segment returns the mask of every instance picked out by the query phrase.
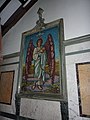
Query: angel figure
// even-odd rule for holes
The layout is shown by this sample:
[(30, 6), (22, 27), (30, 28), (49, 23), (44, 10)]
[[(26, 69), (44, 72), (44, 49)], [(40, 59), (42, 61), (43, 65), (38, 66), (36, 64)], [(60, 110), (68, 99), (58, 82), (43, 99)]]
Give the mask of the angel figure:
[[(46, 74), (50, 74), (49, 75), (52, 82), (50, 83), (54, 84), (55, 68), (55, 55), (54, 46), (54, 42), (51, 34), (48, 34), (48, 36), (46, 42), (42, 46), (43, 40), (42, 38), (40, 38), (37, 40), (37, 44), (36, 48), (33, 44), (32, 40), (30, 40), (29, 46), (27, 50), (26, 60), (25, 71), (25, 77), (27, 81), (27, 79), (29, 74), (30, 64), (31, 66), (33, 60), (34, 64), (34, 76), (32, 76), (38, 80), (36, 81), (34, 81), (34, 83), (32, 87), (31, 87), (33, 91), (36, 87), (40, 90), (43, 90), (43, 85), (45, 84), (46, 80)], [(47, 71), (45, 69), (46, 63), (48, 66), (49, 72), (47, 73)]]

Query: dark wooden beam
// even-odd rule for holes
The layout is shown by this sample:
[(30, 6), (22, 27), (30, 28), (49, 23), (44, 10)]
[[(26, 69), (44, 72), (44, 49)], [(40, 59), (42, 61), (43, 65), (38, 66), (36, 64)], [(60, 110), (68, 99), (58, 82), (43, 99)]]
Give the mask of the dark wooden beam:
[(6, 0), (2, 5), (0, 8), (0, 14), (2, 12), (4, 8), (8, 5), (11, 0)]
[(4, 25), (2, 25), (2, 36), (3, 36), (16, 24), (23, 16), (38, 0), (31, 0), (25, 7), (21, 6), (17, 9), (15, 13), (10, 17)]

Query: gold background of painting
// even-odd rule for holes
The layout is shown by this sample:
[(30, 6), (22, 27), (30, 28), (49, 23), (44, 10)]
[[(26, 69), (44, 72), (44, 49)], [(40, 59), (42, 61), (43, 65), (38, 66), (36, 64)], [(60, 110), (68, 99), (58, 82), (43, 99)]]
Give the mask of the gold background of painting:
[(79, 80), (80, 94), (81, 98), (81, 102), (82, 114), (89, 115), (90, 115), (90, 64), (81, 64), (83, 65), (78, 65)]
[(10, 71), (6, 72), (2, 72), (1, 74), (0, 81), (0, 102), (3, 103), (10, 104), (11, 103), (12, 93), (13, 83), (14, 75), (14, 71)]

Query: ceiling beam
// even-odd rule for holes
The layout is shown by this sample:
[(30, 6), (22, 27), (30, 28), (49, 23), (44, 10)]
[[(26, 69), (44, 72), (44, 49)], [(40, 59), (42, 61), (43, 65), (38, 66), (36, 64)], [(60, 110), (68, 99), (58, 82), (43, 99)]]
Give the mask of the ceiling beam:
[(4, 8), (8, 5), (11, 0), (6, 0), (2, 5), (0, 8), (0, 14), (2, 12)]
[(25, 7), (21, 6), (17, 9), (15, 13), (8, 19), (4, 25), (2, 25), (2, 36), (3, 36), (16, 24), (24, 15), (38, 0), (31, 0)]

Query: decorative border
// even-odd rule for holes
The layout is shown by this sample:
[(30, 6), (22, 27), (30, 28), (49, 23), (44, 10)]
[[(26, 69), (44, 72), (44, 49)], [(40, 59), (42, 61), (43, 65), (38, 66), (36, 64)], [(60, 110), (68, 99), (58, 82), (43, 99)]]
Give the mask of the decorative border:
[(81, 99), (80, 91), (79, 82), (79, 78), (78, 65), (90, 64), (90, 62), (86, 62), (82, 63), (76, 63), (76, 71), (77, 81), (78, 91), (78, 95), (79, 107), (80, 117), (86, 117), (90, 118), (90, 115), (82, 114), (82, 110)]
[(65, 69), (65, 50), (63, 42), (64, 38), (64, 32), (63, 23), (63, 19), (59, 19), (57, 20), (43, 25), (46, 27), (43, 29), (53, 28), (51, 27), (59, 26), (59, 37), (61, 50), (59, 50), (60, 54), (61, 54), (60, 58), (61, 62), (61, 67), (60, 65), (61, 71), (61, 76), (60, 80), (62, 78), (61, 82), (60, 87), (61, 92), (60, 95), (50, 94), (34, 93), (26, 94), (20, 93), (21, 85), (22, 79), (21, 81), (22, 75), (22, 57), (23, 51), (22, 53), (23, 46), (22, 48), (23, 44), (23, 40), (25, 35), (32, 34), (42, 31), (41, 29), (36, 27), (30, 30), (31, 31), (27, 31), (23, 33), (22, 34), (21, 49), (20, 57), (19, 72), (18, 81), (18, 85), (16, 94), (18, 94), (21, 98), (24, 97), (32, 98), (36, 99), (40, 99), (53, 100), (57, 101), (61, 99), (66, 100), (67, 100), (67, 94), (66, 81), (66, 77), (65, 72), (66, 74)]

